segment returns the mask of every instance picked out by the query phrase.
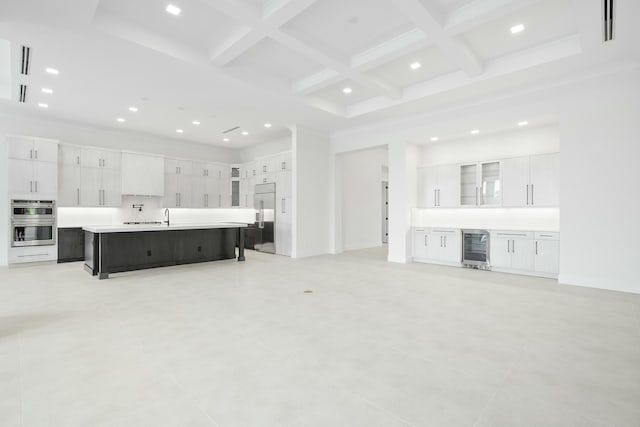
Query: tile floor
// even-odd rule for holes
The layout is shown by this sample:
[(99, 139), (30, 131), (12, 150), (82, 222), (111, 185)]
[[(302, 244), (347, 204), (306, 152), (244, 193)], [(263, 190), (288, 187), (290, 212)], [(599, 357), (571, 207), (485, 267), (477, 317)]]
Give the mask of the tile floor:
[(118, 274), (103, 282), (89, 276), (79, 263), (0, 269), (0, 426), (11, 426), (454, 426), (500, 427), (535, 426), (640, 426), (640, 296), (560, 285), (551, 280), (419, 264), (403, 265), (387, 263), (382, 249), (373, 249), (300, 260), (249, 252), (246, 263), (227, 261)]

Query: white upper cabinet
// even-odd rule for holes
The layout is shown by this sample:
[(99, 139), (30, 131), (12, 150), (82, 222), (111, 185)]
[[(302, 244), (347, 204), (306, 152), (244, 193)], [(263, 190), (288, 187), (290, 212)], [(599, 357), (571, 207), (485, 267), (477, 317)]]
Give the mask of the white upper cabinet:
[(459, 192), (459, 177), (457, 165), (444, 165), (419, 168), (419, 178), (418, 189), (419, 193), (418, 202), (419, 207), (454, 207), (458, 206)]
[(172, 208), (188, 208), (192, 207), (192, 197), (193, 189), (192, 187), (194, 170), (198, 174), (198, 167), (194, 168), (194, 162), (187, 160), (166, 158), (164, 162), (164, 190), (163, 207)]
[(57, 142), (29, 137), (11, 136), (7, 136), (8, 153), (8, 157), (13, 159), (32, 160), (47, 162), (58, 162), (58, 146)]
[(531, 206), (538, 207), (550, 207), (559, 206), (560, 202), (559, 183), (559, 153), (540, 155), (531, 157)]
[(460, 206), (500, 206), (502, 198), (501, 176), (500, 161), (477, 163), (460, 165)]
[(8, 190), (11, 197), (18, 198), (24, 198), (57, 199), (58, 172), (57, 168), (58, 156), (58, 143), (37, 138), (7, 136), (8, 168)]
[(507, 159), (503, 161), (503, 207), (559, 207), (559, 153), (548, 154)]
[(159, 156), (155, 156), (130, 153), (122, 153), (122, 194), (134, 195), (157, 196), (164, 196), (164, 158)]

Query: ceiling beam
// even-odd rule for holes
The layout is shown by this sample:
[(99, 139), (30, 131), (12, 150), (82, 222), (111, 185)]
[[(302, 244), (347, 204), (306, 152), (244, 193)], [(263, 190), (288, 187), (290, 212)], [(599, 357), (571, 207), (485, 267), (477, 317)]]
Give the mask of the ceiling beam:
[(260, 8), (253, 7), (243, 1), (209, 0), (208, 4), (217, 10), (239, 21), (249, 27), (240, 34), (224, 42), (214, 49), (209, 61), (219, 66), (225, 66), (263, 40), (289, 21), (316, 2), (318, 0), (273, 0), (266, 5), (264, 12)]
[(392, 0), (396, 7), (415, 25), (424, 32), (432, 39), (434, 43), (448, 58), (468, 75), (473, 77), (481, 74), (483, 69), (481, 62), (477, 59), (473, 52), (459, 40), (453, 38), (445, 31), (443, 23), (444, 19), (439, 10), (435, 5), (425, 6), (425, 0)]
[(451, 36), (460, 34), (501, 17), (508, 15), (518, 10), (539, 2), (542, 0), (475, 0), (453, 11), (447, 16), (445, 24), (445, 31)]

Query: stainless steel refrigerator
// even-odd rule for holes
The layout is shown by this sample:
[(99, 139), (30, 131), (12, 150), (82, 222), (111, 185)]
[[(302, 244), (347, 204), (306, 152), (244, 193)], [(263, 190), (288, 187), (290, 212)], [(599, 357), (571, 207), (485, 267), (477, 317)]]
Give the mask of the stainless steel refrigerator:
[(275, 183), (255, 184), (254, 205), (256, 209), (256, 228), (254, 249), (258, 251), (266, 252), (275, 254), (275, 218), (276, 190)]

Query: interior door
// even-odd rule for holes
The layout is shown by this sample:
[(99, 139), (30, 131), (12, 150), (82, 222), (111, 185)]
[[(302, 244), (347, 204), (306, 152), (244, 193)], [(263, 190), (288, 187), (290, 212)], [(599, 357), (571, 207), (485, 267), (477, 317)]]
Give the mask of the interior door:
[(502, 206), (507, 207), (527, 207), (529, 202), (530, 166), (530, 157), (519, 157), (503, 160), (502, 163)]
[(531, 200), (532, 206), (549, 207), (559, 206), (560, 201), (559, 186), (559, 154), (555, 153), (535, 156), (531, 157)]

